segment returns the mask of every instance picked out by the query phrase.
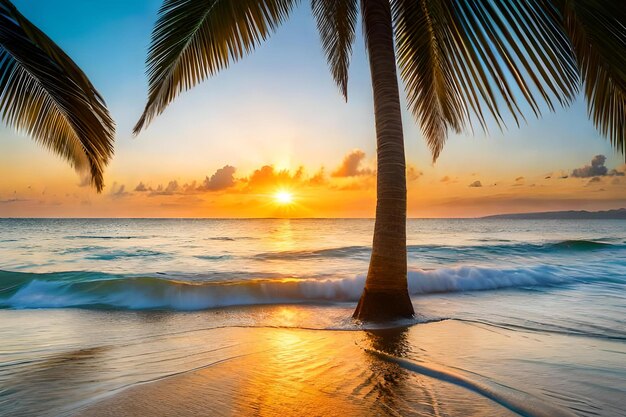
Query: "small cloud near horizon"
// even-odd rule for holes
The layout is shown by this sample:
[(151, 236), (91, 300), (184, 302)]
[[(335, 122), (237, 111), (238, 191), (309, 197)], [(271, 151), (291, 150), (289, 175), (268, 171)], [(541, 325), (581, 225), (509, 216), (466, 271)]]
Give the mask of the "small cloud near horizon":
[(482, 187), (482, 185), (481, 181), (477, 180), (468, 185), (468, 186), (474, 188)]
[(128, 196), (130, 193), (126, 191), (126, 188), (124, 184), (121, 184), (121, 185), (116, 182), (115, 181), (111, 187), (110, 196), (113, 198), (120, 198)]

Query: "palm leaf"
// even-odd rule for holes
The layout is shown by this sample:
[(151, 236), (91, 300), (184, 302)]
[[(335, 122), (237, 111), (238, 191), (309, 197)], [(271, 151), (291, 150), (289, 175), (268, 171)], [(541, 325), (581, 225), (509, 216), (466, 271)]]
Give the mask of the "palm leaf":
[(557, 3), (563, 15), (565, 28), (571, 40), (582, 79), (590, 116), (601, 133), (608, 138), (616, 149), (624, 153), (626, 145), (626, 6), (619, 1), (579, 0), (558, 0)]
[(524, 105), (537, 115), (541, 113), (540, 100), (553, 110), (555, 101), (564, 104), (570, 103), (577, 90), (578, 80), (576, 65), (569, 42), (562, 28), (560, 13), (546, 0), (512, 0), (495, 2), (478, 0), (392, 0), (398, 60), (412, 111), (420, 123), (434, 159), (438, 157), (450, 130), (457, 132), (472, 124), (473, 115), (486, 130), (485, 109), (491, 114), (499, 126), (505, 125), (502, 110), (504, 106), (517, 123), (523, 117), (524, 107), (517, 99), (518, 95), (522, 97)]
[(152, 34), (152, 40), (147, 60), (149, 83), (149, 94), (145, 110), (133, 130), (137, 135), (154, 117), (163, 112), (169, 103), (175, 99), (180, 92), (187, 90), (241, 58), (269, 36), (287, 17), (297, 0), (166, 0), (159, 12), (159, 17)]
[(424, 1), (395, 1), (393, 9), (398, 61), (407, 92), (409, 104), (419, 121), (434, 158), (438, 157), (442, 143), (442, 138), (445, 138), (449, 128), (459, 131), (466, 119), (467, 111), (465, 103), (461, 100), (462, 94), (460, 87), (455, 81), (453, 64), (447, 55), (446, 45), (442, 44), (440, 22), (432, 19)]
[(89, 168), (92, 183), (99, 192), (103, 187), (103, 170), (113, 154), (114, 125), (102, 98), (79, 67), (50, 39), (29, 21), (7, 0), (0, 0), (0, 114), (5, 123), (27, 133), (44, 146), (66, 159), (77, 169)]
[(355, 32), (358, 14), (358, 0), (312, 0), (312, 10), (317, 22), (318, 29), (320, 33), (323, 48), (330, 66), (333, 77), (347, 101), (348, 69), (354, 41), (355, 37)]

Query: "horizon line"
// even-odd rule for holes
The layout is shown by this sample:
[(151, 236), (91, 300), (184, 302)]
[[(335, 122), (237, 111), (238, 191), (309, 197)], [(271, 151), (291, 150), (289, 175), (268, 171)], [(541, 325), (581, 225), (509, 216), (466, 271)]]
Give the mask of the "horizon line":
[[(0, 220), (34, 220), (38, 219), (59, 220), (111, 220), (115, 219), (122, 220), (277, 220), (281, 219), (298, 220), (375, 220), (375, 217), (122, 217), (86, 217), (64, 217), (42, 216), (34, 217), (30, 216), (26, 217), (6, 217), (0, 216)], [(407, 220), (470, 220), (474, 219), (495, 220), (501, 220), (493, 217), (498, 216), (559, 213), (576, 212), (598, 213), (612, 211), (626, 210), (625, 207), (611, 209), (590, 211), (582, 209), (576, 210), (572, 209), (568, 210), (564, 210), (525, 212), (508, 212), (504, 213), (488, 214), (480, 216), (456, 217), (407, 217)], [(508, 220), (518, 220), (514, 218)]]

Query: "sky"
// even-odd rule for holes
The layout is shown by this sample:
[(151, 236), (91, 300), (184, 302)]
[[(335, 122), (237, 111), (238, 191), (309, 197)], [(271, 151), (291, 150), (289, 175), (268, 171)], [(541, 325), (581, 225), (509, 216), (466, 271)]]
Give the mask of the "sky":
[[(105, 173), (105, 190), (100, 194), (88, 186), (83, 175), (24, 135), (0, 126), (0, 217), (373, 217), (375, 210), (375, 134), (369, 69), (361, 35), (356, 41), (351, 65), (347, 104), (330, 76), (308, 2), (302, 2), (285, 24), (251, 55), (181, 96), (139, 136), (132, 136), (132, 127), (142, 112), (148, 88), (144, 62), (160, 0), (54, 0), (14, 0), (19, 10), (58, 43), (82, 68), (102, 94), (117, 124), (115, 155)], [(537, 120), (531, 113), (519, 127), (509, 120), (507, 131), (491, 125), (486, 133), (480, 130), (451, 135), (441, 156), (434, 164), (418, 127), (402, 96), (408, 179), (408, 213), (410, 217), (473, 217), (500, 213), (581, 209), (596, 210), (626, 207), (626, 183), (624, 159), (593, 127), (581, 96), (569, 108), (548, 112)], [(278, 201), (277, 193), (292, 195), (292, 202)]]

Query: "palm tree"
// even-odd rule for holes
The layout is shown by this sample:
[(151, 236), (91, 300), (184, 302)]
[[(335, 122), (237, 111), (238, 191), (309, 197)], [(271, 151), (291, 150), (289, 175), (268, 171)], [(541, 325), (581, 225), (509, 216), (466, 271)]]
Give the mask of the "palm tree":
[(0, 116), (5, 123), (28, 134), (44, 146), (62, 157), (78, 170), (89, 170), (92, 184), (100, 192), (103, 188), (103, 170), (113, 154), (114, 124), (102, 98), (82, 71), (55, 43), (21, 14), (9, 0), (0, 0)]
[[(544, 106), (552, 110), (555, 104), (568, 105), (583, 85), (590, 115), (595, 124), (617, 149), (624, 151), (626, 95), (626, 9), (618, 1), (576, 0), (360, 0), (360, 9), (372, 80), (377, 140), (377, 203), (372, 255), (364, 291), (354, 315), (363, 321), (412, 316), (414, 312), (407, 290), (405, 157), (396, 64), (400, 67), (410, 108), (418, 121), (435, 160), (439, 156), (449, 131), (460, 132), (475, 123), (486, 129), (486, 113), (502, 128), (507, 113), (518, 124), (526, 109), (538, 116)], [(149, 94), (146, 107), (134, 130), (136, 135), (179, 94), (243, 57), (275, 31), (300, 1), (293, 0), (165, 0), (153, 32), (148, 57)], [(343, 95), (347, 97), (348, 68), (359, 12), (358, 0), (312, 0), (312, 7), (331, 72)]]

